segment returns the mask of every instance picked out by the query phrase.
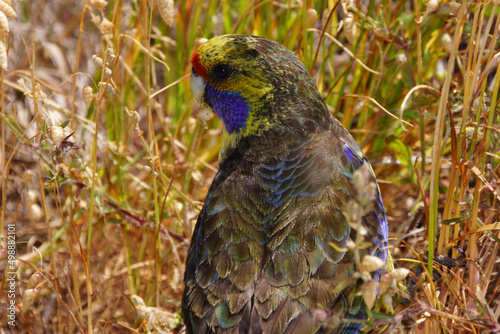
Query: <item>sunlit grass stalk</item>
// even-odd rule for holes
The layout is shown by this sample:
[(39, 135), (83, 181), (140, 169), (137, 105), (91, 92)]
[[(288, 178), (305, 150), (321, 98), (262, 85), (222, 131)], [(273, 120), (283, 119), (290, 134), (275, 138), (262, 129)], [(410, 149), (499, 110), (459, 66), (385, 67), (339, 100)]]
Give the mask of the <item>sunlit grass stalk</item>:
[(75, 130), (77, 125), (75, 117), (76, 107), (76, 92), (77, 88), (76, 79), (77, 79), (76, 74), (79, 70), (81, 53), (82, 43), (82, 36), (84, 27), (86, 12), (88, 8), (85, 3), (81, 12), (81, 16), (78, 34), (76, 54), (75, 65), (72, 78), (72, 87), (71, 110), (71, 126), (72, 130)]
[[(469, 112), (477, 93), (476, 87), (479, 83), (480, 68), (486, 44), (487, 38), (483, 37), (481, 33), (485, 13), (489, 7), (478, 3), (474, 23), (478, 21), (477, 26), (477, 31), (473, 29), (477, 36), (471, 37), (470, 41), (475, 41), (473, 59), (470, 63), (470, 68), (474, 67), (472, 72), (467, 72), (467, 79), (469, 79), (469, 94), (464, 97), (465, 107), (463, 108)], [(475, 186), (472, 210), (472, 218), (468, 226), (468, 231), (473, 231), (477, 229), (478, 221), (479, 191), (482, 185), (481, 179), (477, 178)], [(471, 160), (473, 166), (479, 164), (480, 153), (484, 153), (484, 147), (479, 147), (480, 143), (477, 142), (478, 128), (475, 128), (474, 132), (473, 139), (470, 145), (471, 148), (467, 155), (467, 160)], [(470, 237), (469, 245), (467, 250), (468, 256), (473, 260), (477, 260), (479, 253), (477, 242), (477, 234), (473, 233)], [(469, 274), (468, 285), (472, 287), (479, 283), (479, 273), (475, 264), (470, 262), (469, 267)], [(475, 118), (476, 123), (479, 124), (483, 102), (485, 85), (482, 85), (481, 92), (479, 96)], [(491, 14), (486, 30), (489, 31), (494, 16)], [(470, 43), (469, 47), (472, 51), (472, 46)], [(475, 156), (472, 157), (473, 152), (475, 152)]]
[(88, 231), (87, 232), (87, 250), (85, 268), (87, 287), (87, 304), (89, 307), (87, 326), (90, 334), (93, 332), (92, 315), (91, 308), (93, 291), (92, 293), (91, 269), (92, 231), (94, 212), (94, 204), (96, 193), (97, 179), (96, 181), (98, 167), (97, 162), (98, 139), (99, 125), (99, 121), (101, 110), (102, 102), (104, 92), (101, 92), (95, 109), (95, 126), (92, 143), (91, 142), (90, 154), (92, 161), (90, 170), (92, 174), (90, 179), (91, 183), (89, 205)]
[[(195, 164), (196, 153), (203, 130), (204, 126), (201, 122), (197, 121), (195, 128), (191, 136), (191, 140), (189, 145), (185, 153), (184, 160), (188, 162), (189, 164), (185, 172), (183, 177), (182, 188), (182, 192), (185, 194), (189, 192), (189, 188), (191, 183), (192, 175)], [(192, 164), (189, 160), (193, 159)], [(185, 207), (187, 204), (185, 202)]]
[(456, 54), (458, 50), (458, 46), (462, 33), (465, 15), (466, 0), (464, 0), (460, 8), (458, 15), (458, 19), (459, 25), (455, 31), (453, 42), (454, 47), (451, 52), (449, 57), (446, 77), (442, 87), (438, 113), (435, 126), (434, 140), (432, 160), (432, 167), (430, 179), (430, 197), (429, 201), (430, 205), (428, 239), (428, 262), (427, 264), (430, 277), (432, 277), (433, 269), (433, 265), (434, 249), (437, 226), (438, 203), (439, 187), (440, 166), (442, 145), (442, 137), (445, 124), (444, 119), (448, 102), (448, 97), (455, 59)]
[[(98, 143), (100, 127), (99, 126), (101, 113), (106, 117), (109, 105), (109, 98), (106, 92), (107, 86), (112, 84), (108, 81), (104, 80), (104, 75), (106, 64), (106, 57), (104, 57), (103, 66), (102, 64), (100, 82), (105, 83), (100, 88), (98, 96), (95, 100), (94, 117), (94, 130), (90, 149), (91, 163), (90, 170), (92, 174), (90, 177), (91, 186), (90, 191), (88, 228), (87, 233), (87, 250), (85, 268), (87, 287), (87, 304), (89, 307), (88, 312), (87, 325), (89, 333), (93, 333), (93, 327), (92, 300), (93, 292), (91, 276), (92, 234), (93, 230), (94, 204), (96, 197), (102, 195), (95, 189), (99, 186), (99, 182), (97, 179), (99, 168), (97, 160)], [(103, 201), (99, 200), (96, 204), (101, 205)]]
[(229, 5), (230, 5), (229, 1), (221, 1), (220, 7), (221, 6), (222, 7), (223, 25), (225, 29), (223, 30), (227, 31), (231, 31), (231, 10)]
[[(156, 245), (155, 260), (155, 287), (156, 305), (160, 305), (160, 290), (162, 246), (161, 237), (159, 232), (161, 224), (161, 214), (159, 201), (161, 197), (158, 187), (157, 176), (157, 172), (150, 173), (153, 184), (153, 196), (155, 215), (155, 223), (157, 236), (155, 244)], [(159, 153), (158, 144), (155, 138), (152, 110), (151, 99), (147, 98), (146, 111), (148, 128), (148, 142), (151, 143), (150, 149), (148, 150), (150, 163), (153, 170), (161, 169), (161, 164), (159, 158)], [(143, 26), (146, 32), (144, 35), (144, 44), (148, 52), (151, 48), (150, 42), (152, 21), (152, 11), (149, 11), (144, 8), (143, 13)], [(147, 54), (144, 58), (145, 75), (144, 79), (147, 93), (151, 91), (151, 59)]]
[[(498, 119), (498, 95), (500, 88), (500, 75), (498, 75), (500, 72), (500, 62), (499, 60), (496, 70), (497, 75), (496, 76), (494, 86), (491, 97), (490, 102), (490, 106), (488, 116), (488, 126), (485, 130), (484, 139), (485, 137), (484, 148), (485, 152), (494, 152), (497, 151), (490, 148), (491, 144), (492, 127), (494, 126), (494, 121)], [(481, 165), (484, 171), (486, 164), (487, 154), (483, 154), (483, 159)]]
[[(73, 283), (73, 294), (78, 312), (78, 317), (82, 324), (84, 323), (80, 292), (78, 288), (80, 279), (77, 268), (80, 261), (78, 261), (81, 249), (75, 249), (74, 247), (77, 242), (81, 247), (80, 241), (75, 228), (73, 218), (74, 211), (67, 216), (70, 221), (63, 225), (71, 226), (71, 229), (65, 229), (69, 242), (68, 246), (71, 258), (72, 267), (71, 279)], [(70, 126), (73, 131), (77, 129), (78, 124), (76, 118), (76, 106), (77, 74), (79, 71), (82, 43), (82, 36), (84, 29), (85, 18), (88, 8), (86, 4), (82, 8), (77, 42), (76, 55), (72, 79), (71, 117), (71, 121)], [(62, 314), (58, 311), (58, 322), (60, 332), (62, 332), (63, 324)], [(87, 260), (90, 258), (90, 247), (88, 247)], [(61, 308), (61, 302), (58, 298), (58, 308)], [(89, 220), (89, 229), (92, 225), (92, 220)], [(61, 220), (64, 217), (61, 211)], [(91, 261), (86, 261), (89, 266)], [(72, 207), (77, 204), (73, 203)], [(89, 240), (91, 235), (89, 232)]]
[[(38, 161), (38, 181), (41, 197), (40, 198), (43, 210), (43, 215), (49, 240), (50, 253), (49, 251), (50, 261), (49, 265), (53, 273), (56, 270), (55, 251), (53, 240), (52, 230), (50, 226), (50, 220), (45, 191), (43, 179), (44, 167), (44, 160), (40, 159)], [(34, 112), (38, 131), (41, 132), (43, 122), (38, 102), (39, 95), (38, 91), (39, 85), (35, 80), (35, 69), (36, 59), (35, 50), (33, 47), (33, 52), (30, 64), (31, 73), (30, 74), (33, 104)], [(59, 329), (61, 323), (60, 319), (58, 316), (59, 324)], [(54, 174), (57, 179), (57, 173), (54, 173)]]
[[(181, 192), (186, 195), (189, 192), (194, 164), (194, 158), (191, 164), (191, 155), (195, 152), (198, 145), (199, 138), (202, 131), (203, 125), (198, 121), (196, 125), (195, 129), (191, 136), (191, 140), (189, 145), (185, 153), (184, 159), (188, 164), (188, 166), (184, 172), (182, 179), (182, 185)], [(192, 225), (187, 215), (188, 211), (188, 206), (187, 195), (184, 199), (182, 217), (184, 227), (188, 232), (190, 236), (192, 232)]]
[[(54, 179), (54, 189), (53, 193), (56, 206), (60, 217), (63, 223), (64, 230), (67, 237), (67, 247), (69, 251), (71, 259), (71, 278), (73, 286), (72, 298), (76, 307), (78, 320), (83, 324), (83, 311), (81, 303), (80, 292), (78, 288), (80, 282), (80, 278), (78, 272), (78, 262), (77, 260), (80, 256), (81, 247), (80, 241), (76, 232), (72, 215), (73, 211), (67, 215), (64, 215), (61, 205), (60, 186), (56, 176)], [(63, 328), (62, 321), (63, 323), (62, 315), (58, 311), (58, 320), (59, 330), (62, 334)], [(61, 299), (57, 298), (58, 308), (62, 307)], [(77, 203), (73, 203), (73, 205), (69, 206), (68, 210), (70, 210)], [(80, 246), (76, 249), (76, 245)]]
[[(417, 40), (417, 47), (416, 51), (417, 55), (417, 75), (416, 82), (418, 85), (422, 84), (423, 73), (422, 58), (422, 47), (421, 24), (422, 19), (419, 7), (419, 1), (414, 0), (415, 13), (416, 19), (416, 27), (415, 32)], [(422, 176), (426, 176), (426, 158), (425, 123), (424, 108), (419, 107), (419, 126), (420, 134), (421, 156), (421, 172)]]
[(308, 40), (307, 21), (307, 1), (303, 1), (302, 4), (303, 4), (301, 13), (302, 17), (303, 40), (303, 51), (304, 63), (307, 69), (308, 68), (310, 67), (309, 58), (309, 44)]
[[(491, 151), (490, 146), (492, 130), (491, 130), (494, 125), (494, 120), (498, 117), (497, 110), (497, 103), (498, 95), (500, 87), (500, 62), (497, 58), (497, 66), (495, 72), (496, 73), (494, 86), (490, 100), (490, 106), (488, 114), (488, 118), (487, 127), (484, 132), (484, 152), (488, 152)], [(483, 173), (485, 171), (486, 165), (487, 154), (483, 154), (481, 164), (481, 169)], [(496, 41), (498, 36), (499, 28), (498, 23), (495, 27), (493, 36), (491, 37), (491, 41)], [(491, 47), (487, 59), (491, 62), (493, 54), (493, 49)], [(486, 79), (482, 87), (481, 94), (484, 95), (484, 91), (486, 86)], [(492, 12), (497, 12), (497, 3), (494, 3), (493, 7)], [(492, 21), (490, 18), (486, 31), (489, 31)], [(497, 23), (500, 19), (500, 11), (496, 18)], [(497, 53), (496, 57), (500, 57)], [(491, 18), (495, 17), (492, 14)]]

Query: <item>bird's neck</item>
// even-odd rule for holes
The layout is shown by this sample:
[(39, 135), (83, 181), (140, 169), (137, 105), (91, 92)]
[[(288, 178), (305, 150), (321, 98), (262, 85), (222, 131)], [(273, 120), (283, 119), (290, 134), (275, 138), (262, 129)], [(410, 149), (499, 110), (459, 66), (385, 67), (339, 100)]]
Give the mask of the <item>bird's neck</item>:
[(242, 136), (240, 134), (236, 133), (228, 133), (226, 129), (224, 129), (223, 134), (223, 136), (221, 144), (221, 148), (219, 154), (219, 165), (221, 165), (224, 160), (228, 157), (229, 153), (233, 151), (237, 146), (240, 141)]

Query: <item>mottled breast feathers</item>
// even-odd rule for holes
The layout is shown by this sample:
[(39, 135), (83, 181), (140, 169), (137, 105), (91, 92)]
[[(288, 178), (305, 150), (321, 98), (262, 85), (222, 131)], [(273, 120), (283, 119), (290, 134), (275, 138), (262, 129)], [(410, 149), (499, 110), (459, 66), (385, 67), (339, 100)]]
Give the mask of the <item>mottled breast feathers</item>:
[[(351, 228), (344, 214), (346, 203), (359, 192), (352, 181), (354, 171), (363, 168), (369, 172), (370, 181), (376, 182), (370, 166), (360, 148), (340, 123), (332, 117), (306, 69), (294, 54), (276, 42), (248, 35), (226, 35), (209, 40), (192, 54), (192, 89), (197, 98), (212, 108), (223, 121), (227, 131), (219, 161), (219, 169), (210, 188), (195, 228), (186, 263), (185, 282), (182, 311), (187, 333), (356, 333), (361, 325), (349, 322), (344, 319), (363, 319), (365, 308), (356, 299), (348, 298), (350, 290), (340, 288), (355, 270), (351, 253), (346, 251), (348, 240), (355, 238), (356, 230)], [(383, 205), (378, 193), (362, 217), (362, 223), (368, 232), (365, 239), (374, 245), (365, 251), (386, 259), (387, 227)]]

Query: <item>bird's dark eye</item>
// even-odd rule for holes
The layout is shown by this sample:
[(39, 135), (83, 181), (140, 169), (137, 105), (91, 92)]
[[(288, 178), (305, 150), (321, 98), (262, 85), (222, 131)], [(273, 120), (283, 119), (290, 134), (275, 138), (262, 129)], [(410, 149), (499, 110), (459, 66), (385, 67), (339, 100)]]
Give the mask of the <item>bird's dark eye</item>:
[(218, 80), (222, 80), (226, 79), (230, 76), (233, 71), (232, 67), (226, 64), (221, 64), (214, 66), (214, 67), (212, 71), (214, 78)]

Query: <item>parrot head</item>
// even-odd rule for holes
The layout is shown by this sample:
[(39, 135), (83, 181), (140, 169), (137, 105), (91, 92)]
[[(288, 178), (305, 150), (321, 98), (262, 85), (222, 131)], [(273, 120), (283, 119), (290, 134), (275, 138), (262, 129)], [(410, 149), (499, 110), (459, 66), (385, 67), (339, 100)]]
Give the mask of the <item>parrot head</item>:
[[(277, 42), (255, 36), (245, 35), (223, 35), (209, 40), (194, 51), (191, 57), (192, 68), (191, 79), (191, 88), (194, 95), (201, 103), (209, 106), (223, 122), (228, 133), (239, 136), (259, 135), (264, 131), (281, 124), (294, 117), (293, 112), (300, 108), (293, 108), (293, 104), (308, 104), (301, 103), (301, 99), (312, 98), (318, 101), (323, 101), (313, 81), (305, 67), (296, 55)], [(288, 101), (286, 108), (279, 102), (284, 100)]]

